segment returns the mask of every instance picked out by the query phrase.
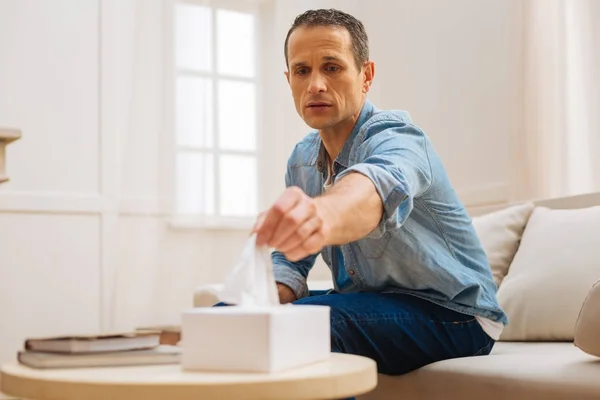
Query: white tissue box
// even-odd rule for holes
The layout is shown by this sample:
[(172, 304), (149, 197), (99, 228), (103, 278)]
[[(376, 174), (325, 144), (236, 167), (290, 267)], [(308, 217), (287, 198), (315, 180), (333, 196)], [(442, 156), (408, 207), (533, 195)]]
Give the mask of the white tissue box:
[(274, 372), (296, 367), (328, 359), (331, 353), (330, 324), (330, 308), (326, 306), (300, 305), (283, 305), (274, 307), (244, 308), (236, 306), (197, 308), (184, 312), (182, 319), (181, 342), (182, 349), (181, 364), (183, 369), (240, 372)]

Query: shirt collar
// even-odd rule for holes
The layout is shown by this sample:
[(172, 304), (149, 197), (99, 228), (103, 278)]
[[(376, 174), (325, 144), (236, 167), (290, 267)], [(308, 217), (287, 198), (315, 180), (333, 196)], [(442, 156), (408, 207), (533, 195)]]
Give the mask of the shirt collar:
[[(342, 149), (338, 155), (335, 161), (336, 162), (346, 168), (348, 168), (350, 152), (353, 146), (354, 141), (362, 126), (372, 115), (374, 110), (373, 104), (368, 100), (366, 100), (362, 108), (358, 118), (355, 124)], [(319, 135), (318, 140), (318, 145), (319, 147), (317, 159), (317, 167), (320, 172), (327, 171), (328, 156), (323, 142)]]

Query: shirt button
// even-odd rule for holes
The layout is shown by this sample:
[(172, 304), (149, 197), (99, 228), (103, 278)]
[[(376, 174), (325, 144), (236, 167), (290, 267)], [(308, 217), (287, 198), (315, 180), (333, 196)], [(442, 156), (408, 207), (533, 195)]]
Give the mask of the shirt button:
[(355, 271), (353, 270), (351, 270), (350, 269), (349, 274), (353, 276), (354, 274), (355, 276)]

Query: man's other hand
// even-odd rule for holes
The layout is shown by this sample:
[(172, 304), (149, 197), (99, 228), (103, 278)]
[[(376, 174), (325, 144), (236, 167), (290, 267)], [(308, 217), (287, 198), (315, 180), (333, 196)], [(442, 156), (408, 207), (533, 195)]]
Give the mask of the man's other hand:
[(277, 283), (278, 294), (279, 296), (279, 300), (281, 304), (285, 304), (293, 302), (293, 301), (297, 300), (296, 296), (294, 293), (291, 288), (290, 288), (286, 285), (281, 283)]
[(274, 248), (283, 253), (291, 262), (298, 261), (310, 255), (318, 252), (326, 245), (330, 230), (329, 225), (325, 218), (324, 211), (316, 200), (306, 195), (299, 187), (290, 187), (279, 197), (271, 208), (261, 216), (254, 230), (257, 234), (257, 246), (266, 245)]

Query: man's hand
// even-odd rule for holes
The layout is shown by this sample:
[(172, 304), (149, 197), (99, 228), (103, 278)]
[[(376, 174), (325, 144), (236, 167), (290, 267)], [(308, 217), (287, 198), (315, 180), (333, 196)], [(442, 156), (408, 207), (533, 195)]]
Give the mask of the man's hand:
[(383, 215), (383, 204), (373, 182), (368, 178), (359, 173), (352, 173), (337, 181), (327, 193), (313, 199), (296, 187), (290, 187), (280, 196), (272, 207), (260, 217), (253, 231), (257, 233), (257, 245), (267, 245), (281, 251), (289, 261), (295, 262), (318, 252), (325, 246), (345, 244), (362, 238), (376, 228)]
[(260, 217), (254, 230), (257, 234), (257, 246), (266, 245), (276, 249), (285, 255), (287, 259), (293, 262), (298, 261), (312, 254), (319, 252), (327, 243), (331, 228), (325, 210), (319, 205), (318, 201), (308, 196), (300, 189), (296, 187), (290, 187), (284, 192), (270, 209)]
[(285, 304), (290, 303), (296, 300), (297, 300), (296, 296), (292, 290), (291, 288), (290, 288), (286, 285), (281, 283), (277, 283), (277, 286), (279, 298), (281, 304)]

